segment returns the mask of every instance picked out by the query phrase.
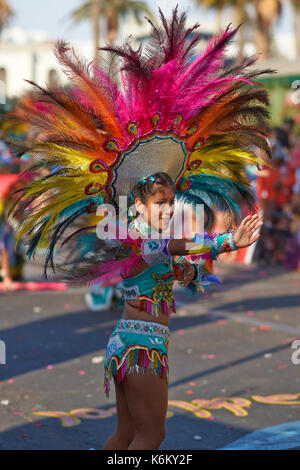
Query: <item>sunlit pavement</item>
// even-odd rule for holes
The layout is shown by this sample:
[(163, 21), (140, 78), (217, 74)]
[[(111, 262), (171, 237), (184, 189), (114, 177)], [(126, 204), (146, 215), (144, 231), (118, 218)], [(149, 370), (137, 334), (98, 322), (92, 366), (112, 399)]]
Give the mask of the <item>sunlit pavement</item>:
[[(292, 354), (297, 352), (291, 347), (294, 340), (300, 339), (300, 273), (288, 271), (280, 267), (229, 266), (217, 262), (215, 270), (223, 283), (193, 298), (180, 289), (176, 289), (177, 313), (171, 318), (169, 409), (167, 424), (167, 436), (160, 449), (219, 449), (256, 430), (285, 423), (300, 421), (300, 365), (292, 363)], [(103, 392), (103, 358), (108, 338), (122, 311), (88, 312), (84, 300), (85, 287), (61, 292), (17, 292), (0, 295), (0, 339), (6, 343), (6, 364), (0, 365), (0, 449), (99, 449), (116, 426), (113, 386), (110, 399), (106, 399)], [(295, 425), (293, 431), (276, 431), (276, 438), (268, 439), (257, 437), (251, 441), (252, 448), (267, 448), (300, 447), (300, 426)]]

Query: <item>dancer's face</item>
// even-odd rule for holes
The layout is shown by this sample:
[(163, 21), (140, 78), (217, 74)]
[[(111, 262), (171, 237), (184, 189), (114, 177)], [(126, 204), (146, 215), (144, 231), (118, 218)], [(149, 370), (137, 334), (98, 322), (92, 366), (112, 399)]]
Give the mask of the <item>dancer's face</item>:
[(157, 231), (163, 231), (167, 229), (169, 225), (174, 212), (174, 207), (175, 193), (170, 187), (155, 183), (155, 187), (156, 191), (154, 195), (148, 195), (147, 199), (145, 204), (142, 203), (138, 197), (136, 200), (136, 208), (143, 218), (147, 224)]

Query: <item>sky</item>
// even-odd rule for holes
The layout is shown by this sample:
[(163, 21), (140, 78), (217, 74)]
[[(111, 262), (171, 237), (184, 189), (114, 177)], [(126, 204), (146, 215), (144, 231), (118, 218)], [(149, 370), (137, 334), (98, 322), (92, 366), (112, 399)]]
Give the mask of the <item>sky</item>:
[[(76, 26), (71, 27), (68, 18), (69, 13), (75, 8), (84, 3), (84, 0), (9, 0), (11, 5), (15, 12), (15, 16), (10, 23), (11, 26), (16, 25), (28, 30), (46, 30), (51, 38), (63, 37), (68, 40), (72, 40), (91, 39), (91, 28), (87, 21)], [(168, 13), (178, 3), (181, 10), (189, 8), (191, 15), (193, 15), (193, 19), (201, 24), (207, 19), (213, 18), (214, 12), (207, 12), (199, 8), (194, 8), (194, 0), (146, 0), (153, 10), (160, 6), (164, 12)], [(291, 18), (289, 4), (289, 0), (283, 0), (283, 14), (281, 19), (276, 27), (278, 31), (287, 31), (291, 30)], [(230, 20), (230, 14), (227, 14), (226, 20)]]

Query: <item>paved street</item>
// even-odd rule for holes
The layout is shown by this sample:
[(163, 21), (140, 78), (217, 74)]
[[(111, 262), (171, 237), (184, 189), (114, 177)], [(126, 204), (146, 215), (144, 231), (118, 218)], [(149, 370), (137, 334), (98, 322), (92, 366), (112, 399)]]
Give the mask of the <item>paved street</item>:
[[(300, 337), (300, 273), (288, 271), (280, 267), (230, 266), (218, 262), (215, 269), (222, 281), (222, 285), (207, 289), (206, 294), (192, 298), (181, 289), (176, 289), (177, 312), (171, 319), (169, 409), (167, 423), (167, 436), (160, 449), (220, 449), (248, 435), (252, 446), (271, 448), (300, 448), (300, 365), (292, 363), (292, 342)], [(107, 340), (121, 312), (116, 310), (104, 313), (88, 312), (84, 299), (85, 288), (73, 289), (62, 292), (17, 292), (0, 295), (0, 339), (6, 343), (6, 364), (0, 365), (0, 449), (99, 449), (116, 425), (114, 393), (106, 400), (103, 391), (103, 359)], [(286, 428), (275, 429), (270, 439), (249, 436), (253, 431), (290, 422)]]

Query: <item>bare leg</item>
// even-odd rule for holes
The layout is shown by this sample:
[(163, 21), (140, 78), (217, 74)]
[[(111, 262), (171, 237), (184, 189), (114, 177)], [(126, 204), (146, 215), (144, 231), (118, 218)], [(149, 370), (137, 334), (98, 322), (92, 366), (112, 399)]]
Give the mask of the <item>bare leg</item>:
[(157, 375), (151, 373), (147, 374), (140, 374), (135, 373), (131, 374), (126, 374), (123, 380), (123, 384), (128, 406), (129, 412), (131, 416), (135, 431), (134, 438), (127, 450), (147, 450), (158, 449), (164, 439), (166, 430), (166, 418), (168, 403), (168, 387), (165, 379)]
[(116, 396), (117, 422), (117, 428), (114, 434), (106, 441), (101, 450), (126, 450), (134, 437), (134, 429), (132, 419), (130, 415), (122, 382), (118, 385), (115, 377), (114, 377)]

